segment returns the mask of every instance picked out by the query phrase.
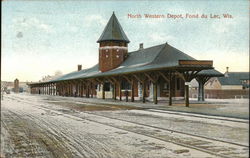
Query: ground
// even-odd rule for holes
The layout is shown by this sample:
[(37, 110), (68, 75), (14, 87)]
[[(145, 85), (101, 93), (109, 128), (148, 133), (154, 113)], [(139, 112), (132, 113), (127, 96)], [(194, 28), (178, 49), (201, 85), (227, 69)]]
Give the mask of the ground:
[(198, 103), (192, 100), (189, 108), (185, 107), (181, 102), (177, 102), (172, 106), (166, 106), (167, 103), (161, 102), (157, 105), (149, 103), (143, 104), (139, 102), (134, 103), (88, 98), (79, 98), (41, 95), (19, 94), (6, 94), (1, 102), (1, 157), (59, 157), (114, 158), (187, 158), (196, 157), (194, 158), (230, 157), (234, 158), (241, 157), (248, 157), (249, 147), (249, 125), (248, 100), (244, 99), (240, 100), (209, 100), (202, 103)]

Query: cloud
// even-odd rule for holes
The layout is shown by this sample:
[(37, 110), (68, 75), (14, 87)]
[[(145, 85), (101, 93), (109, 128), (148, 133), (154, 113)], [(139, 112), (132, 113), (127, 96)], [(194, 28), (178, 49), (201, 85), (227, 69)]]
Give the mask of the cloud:
[(221, 19), (220, 21), (216, 21), (213, 23), (212, 24), (212, 28), (215, 32), (220, 33), (227, 33), (231, 31), (233, 27), (235, 27), (237, 24), (236, 20), (228, 19)]
[(222, 72), (224, 72), (225, 71), (227, 66), (231, 67), (230, 68), (230, 71), (249, 71), (249, 54), (246, 52), (240, 52), (216, 50), (211, 50), (201, 54), (199, 53), (195, 53), (195, 55), (191, 55), (194, 57), (199, 60), (213, 60), (213, 65), (215, 68), (216, 69)]
[(175, 39), (176, 38), (170, 35), (167, 35), (163, 33), (154, 32), (156, 33), (152, 33), (148, 35), (148, 36), (151, 41), (159, 43), (164, 42), (170, 41)]
[(155, 19), (147, 18), (149, 19), (142, 19), (144, 20), (143, 23), (145, 23), (145, 24), (154, 26), (158, 25), (163, 22), (164, 22), (164, 19), (163, 18), (159, 18)]
[(84, 20), (88, 26), (89, 26), (94, 23), (96, 23), (102, 26), (105, 26), (107, 24), (107, 20), (102, 17), (103, 16), (97, 15), (87, 15), (89, 16), (85, 16)]
[(77, 33), (79, 30), (79, 28), (75, 26), (70, 26), (69, 29), (70, 32)]
[(18, 37), (16, 38), (22, 38), (23, 37), (23, 33), (22, 32), (18, 32), (16, 36)]
[(53, 29), (51, 25), (46, 24), (38, 19), (36, 18), (18, 18), (13, 20), (14, 26), (16, 28), (20, 30), (28, 30), (35, 29), (39, 31), (46, 32), (44, 33), (49, 33), (53, 32)]

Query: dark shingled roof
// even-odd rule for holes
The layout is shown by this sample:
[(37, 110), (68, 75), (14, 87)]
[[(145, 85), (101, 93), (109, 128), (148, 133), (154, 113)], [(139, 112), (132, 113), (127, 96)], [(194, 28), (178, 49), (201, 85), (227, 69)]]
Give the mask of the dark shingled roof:
[(106, 26), (103, 32), (97, 42), (99, 43), (103, 41), (124, 41), (128, 43), (130, 42), (122, 28), (119, 22), (114, 13), (114, 11)]
[(222, 86), (223, 85), (242, 85), (242, 80), (249, 80), (249, 72), (228, 72), (227, 75), (225, 73), (225, 77), (222, 77), (218, 78), (218, 79)]
[(196, 75), (201, 76), (216, 77), (222, 77), (225, 75), (220, 72), (214, 69), (210, 69), (208, 70), (203, 70), (201, 71)]
[[(195, 59), (175, 48), (166, 43), (148, 48), (142, 49), (128, 53), (128, 56), (126, 60), (118, 67), (112, 70), (105, 72), (103, 72), (99, 71), (99, 65), (97, 64), (91, 68), (79, 71), (72, 72), (68, 74), (62, 76), (56, 79), (50, 81), (48, 82), (53, 82), (67, 80), (84, 78), (99, 77), (103, 76), (116, 75), (141, 71), (147, 71), (155, 69), (167, 68), (176, 67), (180, 67), (179, 62), (179, 60), (195, 60)], [(210, 72), (212, 75), (213, 71), (212, 70), (208, 72)], [(216, 74), (218, 72), (214, 70)], [(200, 65), (196, 65), (194, 66), (198, 66)]]

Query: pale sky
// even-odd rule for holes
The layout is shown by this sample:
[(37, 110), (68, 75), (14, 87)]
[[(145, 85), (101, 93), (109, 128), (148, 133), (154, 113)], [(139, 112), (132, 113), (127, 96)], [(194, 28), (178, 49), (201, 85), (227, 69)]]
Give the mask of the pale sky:
[[(114, 11), (130, 42), (128, 48), (130, 52), (138, 49), (140, 43), (144, 43), (144, 48), (149, 47), (167, 42), (174, 47), (199, 60), (213, 60), (215, 69), (223, 73), (229, 65), (229, 71), (249, 71), (249, 2), (245, 0), (234, 1), (228, 0), (210, 1), (198, 0), (146, 1), (86, 1), (74, 0), (68, 1), (64, 0), (44, 1), (40, 1), (6, 0), (2, 2), (2, 62), (1, 69), (3, 81), (14, 81), (15, 77), (22, 81), (37, 81), (46, 75), (53, 75), (55, 71), (60, 70), (65, 74), (77, 70), (77, 64), (82, 64), (84, 68), (88, 68), (94, 65), (98, 62), (98, 45), (96, 42), (101, 34), (110, 17)], [(166, 15), (169, 14), (200, 14), (198, 15), (207, 14), (209, 18), (188, 19), (190, 18), (176, 19), (165, 18), (157, 19), (152, 18), (148, 19), (144, 18), (144, 14), (162, 14)], [(143, 18), (128, 18), (128, 14), (141, 14)], [(229, 13), (234, 17), (230, 19), (223, 18), (223, 14)], [(210, 18), (210, 14), (216, 14), (220, 16), (220, 19), (214, 19)]]

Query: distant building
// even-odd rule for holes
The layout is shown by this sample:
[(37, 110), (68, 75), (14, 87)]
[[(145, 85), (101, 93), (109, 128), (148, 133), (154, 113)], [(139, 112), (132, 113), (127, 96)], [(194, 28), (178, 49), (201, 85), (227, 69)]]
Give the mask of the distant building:
[(16, 79), (14, 81), (14, 91), (15, 93), (19, 93), (19, 81), (20, 80)]
[[(12, 81), (13, 82), (9, 81), (1, 81), (1, 87), (6, 91), (11, 92), (15, 92), (15, 90), (14, 86), (15, 84), (15, 80), (14, 82)], [(17, 91), (22, 92), (27, 92), (29, 91), (29, 87), (28, 86), (29, 82), (23, 82), (19, 81), (18, 83), (19, 87), (19, 90)]]
[(225, 77), (218, 77), (210, 79), (205, 85), (205, 89), (221, 89), (225, 90), (226, 89), (230, 90), (237, 89), (248, 89), (249, 87), (249, 72), (226, 72), (225, 75)]
[[(227, 71), (224, 73), (224, 77), (214, 77), (210, 79), (206, 82), (204, 86), (205, 92), (205, 98), (222, 98), (220, 99), (227, 98), (249, 98), (249, 89), (250, 83), (249, 76), (249, 72), (230, 72), (228, 71), (229, 67), (227, 67)], [(190, 88), (190, 97), (196, 98), (198, 96), (197, 87), (198, 82), (194, 80), (192, 81), (193, 85), (191, 90)]]

